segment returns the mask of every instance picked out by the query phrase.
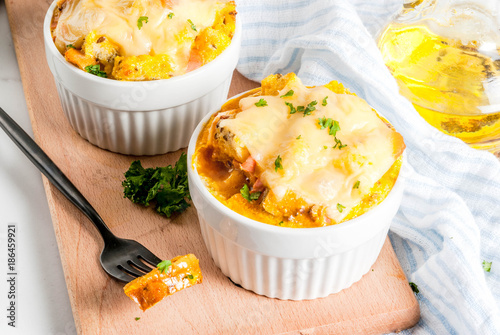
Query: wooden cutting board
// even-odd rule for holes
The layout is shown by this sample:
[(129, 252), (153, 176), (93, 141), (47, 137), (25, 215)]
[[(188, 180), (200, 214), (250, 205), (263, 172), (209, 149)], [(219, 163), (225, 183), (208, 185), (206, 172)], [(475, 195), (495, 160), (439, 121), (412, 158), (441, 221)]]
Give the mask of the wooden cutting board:
[[(53, 222), (76, 326), (79, 334), (274, 334), (278, 333), (301, 334), (370, 334), (390, 332), (412, 327), (419, 319), (419, 306), (403, 272), (388, 239), (371, 271), (350, 288), (325, 298), (308, 301), (283, 301), (260, 296), (236, 286), (221, 273), (209, 256), (202, 239), (195, 208), (191, 207), (188, 211), (170, 220), (155, 213), (152, 208), (142, 208), (123, 198), (121, 183), (125, 172), (135, 157), (112, 153), (95, 147), (75, 133), (63, 115), (53, 79), (45, 60), (43, 43), (42, 24), (45, 13), (50, 4), (50, 0), (6, 0), (7, 8), (28, 107), (36, 141), (74, 183), (100, 214), (111, 229), (119, 236), (138, 240), (163, 259), (168, 259), (180, 254), (193, 253), (199, 257), (204, 276), (202, 284), (175, 294), (144, 313), (123, 293), (123, 284), (110, 279), (100, 267), (99, 256), (103, 244), (92, 224), (44, 178), (44, 184)], [(145, 167), (163, 166), (175, 163), (182, 151), (151, 157), (139, 157)], [(235, 73), (230, 96), (258, 85)]]

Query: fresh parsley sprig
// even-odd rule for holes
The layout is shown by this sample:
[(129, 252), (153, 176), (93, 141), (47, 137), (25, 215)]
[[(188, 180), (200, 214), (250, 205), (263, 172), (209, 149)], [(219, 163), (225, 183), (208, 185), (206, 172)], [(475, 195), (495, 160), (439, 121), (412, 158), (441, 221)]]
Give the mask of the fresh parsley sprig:
[(419, 292), (418, 286), (415, 283), (411, 282), (409, 282), (409, 286), (411, 287), (412, 291), (416, 293), (417, 295)]
[(161, 274), (162, 273), (167, 272), (169, 268), (172, 264), (173, 263), (169, 260), (164, 260), (158, 264), (157, 267)]
[(124, 190), (124, 196), (135, 203), (148, 206), (152, 200), (156, 203), (156, 211), (161, 214), (169, 217), (175, 212), (179, 213), (184, 211), (190, 206), (187, 200), (190, 200), (187, 175), (187, 156), (183, 152), (174, 167), (170, 165), (166, 167), (148, 168), (143, 168), (139, 160), (132, 162), (130, 168), (125, 174), (125, 179), (122, 183)]

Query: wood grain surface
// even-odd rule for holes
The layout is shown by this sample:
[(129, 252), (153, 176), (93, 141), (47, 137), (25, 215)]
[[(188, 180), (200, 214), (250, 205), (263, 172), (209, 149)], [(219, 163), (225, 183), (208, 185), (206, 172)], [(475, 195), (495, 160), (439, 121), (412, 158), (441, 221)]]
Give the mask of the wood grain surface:
[[(43, 18), (50, 4), (49, 0), (6, 0), (8, 13), (25, 94), (36, 141), (56, 163), (101, 215), (112, 231), (121, 237), (136, 239), (162, 258), (168, 259), (180, 254), (193, 253), (199, 257), (204, 276), (203, 283), (167, 298), (144, 314), (123, 292), (123, 284), (108, 277), (100, 267), (99, 256), (104, 244), (92, 224), (44, 178), (44, 183), (78, 334), (274, 334), (278, 333), (301, 334), (374, 334), (395, 331), (411, 327), (419, 320), (419, 306), (388, 240), (372, 270), (350, 288), (325, 298), (308, 301), (283, 301), (260, 296), (236, 286), (221, 273), (209, 256), (202, 240), (195, 207), (171, 220), (156, 214), (152, 208), (142, 208), (123, 198), (122, 182), (124, 173), (136, 157), (117, 154), (97, 148), (79, 136), (71, 127), (63, 114), (52, 76), (45, 61), (42, 33)], [(175, 163), (182, 151), (151, 157), (139, 157), (145, 167), (163, 166)], [(258, 85), (235, 72), (230, 96)]]

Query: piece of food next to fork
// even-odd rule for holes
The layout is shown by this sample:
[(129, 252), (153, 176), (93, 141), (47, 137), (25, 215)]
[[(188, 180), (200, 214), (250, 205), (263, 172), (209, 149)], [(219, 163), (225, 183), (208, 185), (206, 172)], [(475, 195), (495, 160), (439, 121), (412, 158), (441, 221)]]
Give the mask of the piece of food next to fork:
[(68, 61), (83, 70), (95, 74), (87, 67), (99, 64), (100, 76), (118, 80), (135, 81), (166, 79), (194, 70), (210, 62), (225, 50), (231, 43), (235, 28), (236, 11), (234, 2), (225, 0), (215, 1), (183, 0), (179, 1), (155, 0), (151, 1), (137, 0), (129, 2), (105, 0), (94, 2), (86, 0), (60, 0), (55, 10), (51, 28), (55, 45)]
[(323, 86), (305, 87), (293, 73), (285, 76), (273, 75), (263, 80), (262, 87), (229, 102), (209, 120), (198, 141), (195, 163), (200, 174), (213, 195), (231, 209), (247, 217), (270, 224), (291, 227), (317, 227), (340, 223), (358, 217), (384, 200), (396, 181), (402, 161), (402, 153), (405, 147), (402, 136), (397, 132), (363, 100), (357, 97), (335, 81)]
[(170, 260), (165, 260), (158, 264), (156, 268), (143, 276), (137, 278), (125, 285), (124, 290), (125, 294), (138, 304), (140, 308), (144, 311), (153, 306), (164, 298), (186, 288), (193, 286), (202, 282), (203, 277), (199, 265), (199, 260), (192, 254), (188, 254), (183, 256), (178, 256)]

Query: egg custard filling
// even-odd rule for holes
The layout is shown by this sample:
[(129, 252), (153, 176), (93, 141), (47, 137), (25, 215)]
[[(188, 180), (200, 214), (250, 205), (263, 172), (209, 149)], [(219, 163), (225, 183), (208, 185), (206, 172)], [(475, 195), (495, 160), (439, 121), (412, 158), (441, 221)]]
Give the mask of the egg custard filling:
[(220, 0), (60, 0), (55, 9), (51, 26), (52, 37), (57, 48), (65, 57), (67, 61), (85, 71), (98, 76), (119, 80), (134, 81), (165, 79), (184, 74), (200, 67), (213, 60), (230, 45), (235, 29), (236, 11), (234, 1)]
[(363, 100), (347, 90), (340, 83), (333, 81), (324, 86), (306, 87), (294, 73), (285, 76), (272, 75), (264, 79), (261, 87), (228, 102), (209, 120), (200, 133), (193, 158), (193, 166), (212, 195), (232, 210), (249, 218), (268, 224), (289, 227), (318, 227), (337, 224), (361, 215), (383, 201), (396, 182), (402, 163), (402, 156), (405, 146), (402, 136), (384, 119)]

